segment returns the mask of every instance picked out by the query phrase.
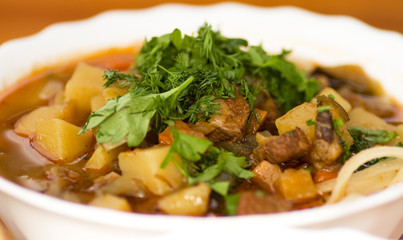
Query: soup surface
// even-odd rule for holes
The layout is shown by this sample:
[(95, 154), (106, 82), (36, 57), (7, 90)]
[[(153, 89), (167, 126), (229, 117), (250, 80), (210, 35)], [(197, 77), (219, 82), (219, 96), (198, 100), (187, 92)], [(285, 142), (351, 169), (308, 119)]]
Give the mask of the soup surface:
[(177, 28), (171, 33), (146, 41), (140, 50), (111, 50), (86, 59), (34, 73), (0, 95), (0, 174), (24, 186), (45, 194), (75, 202), (126, 211), (161, 214), (206, 216), (238, 215), (282, 212), (313, 207), (338, 201), (349, 196), (369, 194), (401, 181), (403, 173), (403, 164), (400, 137), (403, 133), (400, 106), (386, 96), (381, 95), (377, 84), (367, 78), (360, 68), (354, 66), (318, 67), (309, 72), (298, 70), (293, 63), (286, 60), (287, 52), (270, 56), (259, 46), (248, 46), (247, 40), (226, 38), (207, 25), (200, 28), (197, 36), (183, 36)]

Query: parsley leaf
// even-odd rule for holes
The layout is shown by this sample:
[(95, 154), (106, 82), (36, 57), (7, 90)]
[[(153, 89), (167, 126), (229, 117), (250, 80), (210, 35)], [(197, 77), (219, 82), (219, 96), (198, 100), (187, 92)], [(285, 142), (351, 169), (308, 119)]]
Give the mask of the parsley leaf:
[[(151, 128), (158, 133), (175, 120), (182, 120), (193, 123), (204, 120), (208, 120), (212, 114), (219, 113), (219, 104), (212, 100), (220, 98), (234, 98), (237, 92), (241, 94), (250, 105), (251, 113), (249, 119), (256, 116), (254, 109), (256, 94), (262, 87), (266, 88), (275, 99), (280, 108), (286, 111), (305, 101), (309, 101), (317, 92), (318, 81), (306, 78), (302, 71), (298, 71), (293, 63), (286, 61), (285, 56), (290, 52), (284, 51), (278, 55), (269, 55), (259, 46), (248, 46), (248, 42), (244, 39), (224, 37), (219, 31), (213, 31), (210, 25), (206, 24), (198, 29), (197, 36), (183, 35), (179, 29), (167, 34), (147, 40), (136, 57), (133, 72), (128, 74), (120, 73), (116, 70), (106, 70), (104, 77), (106, 81), (104, 86), (108, 87), (116, 82), (124, 86), (130, 86), (130, 93), (118, 99), (109, 101), (106, 106), (91, 114), (81, 131), (97, 127), (97, 139), (99, 143), (110, 141), (115, 142), (128, 136), (128, 146), (136, 146), (142, 142), (147, 131), (146, 125), (152, 122)], [(192, 79), (185, 87), (181, 87), (188, 79)], [(256, 83), (255, 79), (261, 79), (261, 84)]]
[(247, 56), (249, 60), (246, 64), (250, 66), (249, 72), (253, 75), (257, 75), (262, 79), (264, 86), (276, 100), (277, 104), (286, 112), (296, 106), (306, 101), (310, 101), (316, 94), (318, 91), (317, 85), (318, 87), (319, 82), (305, 76), (304, 72), (297, 70), (294, 64), (286, 60), (285, 57), (290, 51), (284, 51), (280, 54), (271, 56), (266, 53), (261, 46), (251, 46)]
[[(377, 144), (384, 144), (392, 140), (397, 137), (397, 133), (395, 131), (391, 132), (384, 130), (373, 130), (361, 128), (357, 127), (358, 128), (353, 128), (349, 129), (349, 131), (354, 141), (354, 142), (350, 149), (351, 154), (357, 153), (362, 150), (373, 147)], [(379, 158), (373, 159), (365, 163), (356, 170), (360, 171), (388, 158), (384, 157), (385, 158)]]
[(238, 204), (240, 199), (240, 194), (238, 193), (234, 193), (236, 194), (232, 194), (225, 196), (226, 209), (228, 214), (229, 215), (236, 215), (237, 211)]
[(167, 107), (174, 104), (175, 97), (189, 85), (193, 81), (194, 77), (189, 77), (183, 84), (164, 93), (158, 94), (152, 94), (144, 96), (134, 96), (130, 94), (127, 94), (119, 98), (109, 100), (105, 106), (90, 115), (88, 120), (80, 132), (81, 133), (88, 129), (99, 127), (96, 132), (96, 138), (98, 143), (102, 143), (109, 142), (116, 143), (127, 137), (127, 143), (129, 147), (134, 147), (140, 144), (145, 137), (151, 120), (154, 116), (160, 106), (155, 104), (155, 99), (164, 99), (169, 105)]
[[(220, 194), (225, 196), (227, 194), (229, 186), (229, 182), (219, 181), (216, 178), (222, 171), (240, 178), (249, 179), (254, 177), (254, 173), (244, 168), (249, 167), (244, 157), (236, 157), (234, 153), (223, 150), (213, 146), (211, 141), (205, 139), (201, 139), (193, 136), (182, 133), (173, 128), (171, 132), (173, 133), (174, 139), (169, 152), (162, 163), (160, 168), (164, 168), (170, 161), (174, 161), (175, 164), (183, 174), (187, 177), (189, 186), (201, 182), (205, 182), (209, 183), (213, 190)], [(175, 155), (180, 156), (183, 164), (178, 164), (176, 161)]]
[(319, 107), (317, 110), (317, 113), (320, 113), (328, 111), (331, 109), (331, 106), (321, 106), (323, 107)]
[(357, 149), (356, 147), (357, 152), (363, 149), (363, 146), (367, 148), (369, 148), (366, 146), (377, 144), (384, 144), (392, 140), (397, 137), (397, 133), (395, 131), (391, 132), (389, 132), (385, 130), (374, 130), (361, 128), (357, 127), (358, 128), (353, 128), (349, 129), (349, 131), (353, 138), (355, 144), (357, 141)]
[(316, 125), (316, 121), (311, 119), (310, 119), (306, 121), (307, 126), (311, 126)]

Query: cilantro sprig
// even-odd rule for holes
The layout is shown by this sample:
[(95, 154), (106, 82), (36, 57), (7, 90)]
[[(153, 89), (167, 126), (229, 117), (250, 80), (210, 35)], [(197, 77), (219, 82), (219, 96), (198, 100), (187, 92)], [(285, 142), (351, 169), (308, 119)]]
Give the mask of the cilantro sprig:
[[(243, 39), (224, 37), (219, 31), (213, 31), (210, 25), (205, 24), (198, 31), (197, 36), (183, 35), (180, 30), (176, 29), (171, 33), (152, 38), (145, 42), (135, 60), (134, 73), (124, 74), (114, 70), (107, 70), (104, 77), (106, 81), (105, 88), (118, 81), (122, 85), (130, 86), (130, 93), (117, 99), (109, 100), (105, 106), (96, 112), (91, 114), (81, 132), (94, 128), (97, 129), (96, 137), (98, 142), (118, 142), (126, 137), (129, 147), (138, 146), (143, 140), (151, 123), (152, 129), (158, 133), (175, 120), (183, 120), (194, 123), (200, 121), (209, 119), (212, 114), (219, 113), (219, 105), (212, 100), (219, 98), (234, 98), (237, 92), (244, 96), (250, 106), (251, 112), (250, 117), (255, 117), (254, 108), (256, 94), (262, 87), (268, 90), (275, 99), (280, 108), (286, 111), (305, 101), (309, 101), (317, 92), (317, 82), (308, 78), (291, 63), (284, 58), (289, 52), (285, 51), (278, 55), (269, 55), (259, 46), (248, 46), (248, 42)], [(261, 79), (261, 84), (256, 84), (255, 79)]]
[[(254, 177), (254, 173), (244, 168), (249, 167), (244, 157), (238, 157), (234, 155), (235, 154), (213, 146), (212, 142), (206, 139), (203, 139), (182, 133), (171, 127), (171, 132), (174, 136), (174, 140), (172, 144), (169, 152), (162, 163), (161, 168), (166, 167), (171, 160), (181, 172), (186, 178), (187, 176), (188, 184), (192, 185), (201, 182), (207, 182), (214, 191), (224, 196), (227, 195), (230, 184), (228, 181), (221, 181), (216, 178), (223, 172), (230, 174), (239, 178), (248, 179)], [(177, 160), (176, 155), (180, 157), (181, 161), (180, 164)]]
[[(357, 153), (362, 150), (373, 147), (377, 144), (383, 144), (387, 143), (396, 138), (398, 134), (395, 131), (389, 132), (385, 130), (376, 130), (366, 129), (359, 127), (348, 129), (354, 141), (352, 146), (350, 148), (350, 155)], [(390, 159), (386, 157), (380, 158), (373, 159), (365, 163), (358, 168), (357, 171), (360, 171), (369, 167), (381, 161), (388, 159)]]
[(120, 142), (123, 138), (127, 137), (127, 145), (133, 147), (139, 145), (145, 137), (151, 120), (154, 116), (156, 112), (160, 110), (161, 105), (156, 103), (163, 101), (167, 102), (166, 107), (173, 107), (176, 96), (191, 83), (194, 79), (193, 77), (189, 77), (183, 84), (164, 93), (158, 94), (152, 94), (143, 96), (139, 96), (127, 94), (119, 98), (109, 100), (107, 104), (97, 111), (91, 114), (87, 122), (82, 129), (79, 134), (88, 129), (98, 127), (96, 134), (97, 143), (103, 143), (108, 142), (115, 143)]

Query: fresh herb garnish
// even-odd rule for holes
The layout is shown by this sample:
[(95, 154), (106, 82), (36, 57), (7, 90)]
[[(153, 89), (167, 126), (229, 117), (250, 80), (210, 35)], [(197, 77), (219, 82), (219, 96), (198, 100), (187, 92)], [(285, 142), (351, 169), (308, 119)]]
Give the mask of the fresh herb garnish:
[[(373, 147), (377, 144), (384, 144), (392, 140), (397, 137), (397, 133), (395, 131), (391, 132), (384, 130), (373, 130), (361, 128), (357, 127), (358, 128), (354, 128), (348, 129), (354, 141), (353, 145), (350, 148), (350, 154), (354, 154), (359, 152), (362, 150)], [(388, 158), (386, 157), (380, 158), (373, 159), (364, 164), (357, 169), (358, 172)]]
[(331, 94), (328, 94), (328, 97), (334, 100), (335, 100), (335, 96)]
[(226, 206), (227, 214), (232, 216), (235, 215), (236, 215), (237, 211), (238, 204), (240, 199), (240, 195), (239, 193), (236, 193), (232, 194), (225, 196), (225, 200)]
[[(183, 120), (194, 123), (198, 121), (209, 119), (212, 114), (219, 113), (219, 104), (212, 100), (219, 98), (234, 98), (238, 91), (250, 105), (251, 113), (250, 117), (256, 117), (254, 111), (255, 95), (262, 87), (266, 88), (275, 99), (280, 108), (286, 111), (305, 101), (309, 101), (317, 92), (318, 81), (308, 78), (291, 63), (285, 60), (285, 56), (289, 53), (284, 50), (282, 54), (270, 56), (259, 46), (252, 46), (247, 50), (248, 43), (245, 39), (228, 38), (212, 30), (211, 26), (207, 24), (200, 28), (196, 37), (184, 35), (177, 28), (171, 33), (147, 40), (136, 57), (135, 74), (124, 74), (114, 70), (105, 71), (105, 88), (118, 81), (121, 86), (130, 86), (130, 93), (118, 99), (111, 100), (102, 108), (90, 116), (82, 131), (98, 127), (96, 136), (99, 143), (110, 141), (117, 142), (128, 136), (128, 145), (132, 147), (139, 145), (143, 140), (153, 118), (151, 126), (158, 134), (175, 120)], [(262, 79), (262, 84), (255, 84), (254, 79)]]
[(317, 113), (321, 113), (327, 111), (329, 111), (331, 108), (331, 106), (321, 106), (323, 107), (319, 107), (317, 110)]
[(349, 129), (349, 131), (354, 140), (354, 148), (352, 149), (356, 152), (360, 151), (367, 148), (374, 146), (376, 144), (384, 144), (392, 140), (397, 137), (397, 133), (395, 131), (389, 132), (385, 130), (374, 130), (361, 128), (357, 127), (358, 128), (353, 128)]
[(344, 152), (342, 158), (342, 162), (344, 163), (347, 159), (347, 158), (351, 156), (351, 152), (350, 150), (351, 146), (346, 143), (347, 142), (343, 140), (342, 135), (340, 130), (341, 129), (339, 128), (344, 126), (344, 123), (342, 119), (341, 118), (337, 118), (332, 120), (333, 126), (334, 129), (339, 138), (340, 142), (342, 145), (344, 149)]
[[(254, 173), (244, 168), (249, 167), (244, 157), (238, 157), (234, 155), (235, 154), (213, 146), (211, 141), (205, 139), (201, 139), (193, 136), (182, 133), (173, 128), (171, 129), (174, 139), (169, 152), (160, 167), (163, 168), (172, 160), (186, 178), (187, 176), (188, 184), (192, 185), (201, 182), (205, 182), (209, 184), (214, 191), (224, 196), (227, 194), (229, 186), (229, 182), (216, 180), (218, 175), (223, 172), (233, 175), (239, 178), (248, 179), (254, 177)], [(180, 156), (181, 164), (176, 161), (175, 155)]]
[(156, 104), (165, 101), (164, 107), (170, 108), (174, 108), (174, 102), (179, 93), (189, 85), (193, 81), (194, 77), (189, 77), (183, 84), (164, 93), (158, 94), (153, 94), (142, 96), (138, 96), (127, 94), (119, 98), (109, 100), (107, 104), (97, 111), (91, 114), (86, 124), (79, 133), (81, 133), (88, 129), (99, 127), (99, 128), (96, 132), (96, 138), (98, 143), (103, 143), (107, 142), (116, 143), (127, 137), (127, 145), (133, 147), (138, 145), (142, 142), (146, 135), (150, 121), (158, 111), (163, 111), (162, 105)]
[(316, 122), (317, 121), (313, 120), (310, 119), (306, 121), (307, 126), (312, 126), (316, 124)]

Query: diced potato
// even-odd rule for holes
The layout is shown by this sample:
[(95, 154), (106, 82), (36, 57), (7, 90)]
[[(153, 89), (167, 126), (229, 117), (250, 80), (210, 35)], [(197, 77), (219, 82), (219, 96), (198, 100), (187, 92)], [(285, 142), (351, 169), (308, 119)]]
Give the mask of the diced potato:
[(34, 140), (34, 147), (44, 155), (56, 162), (70, 162), (87, 153), (92, 148), (93, 136), (92, 131), (88, 131), (83, 134), (77, 135), (80, 130), (80, 128), (61, 119), (43, 119), (38, 121), (36, 126), (37, 134)]
[(354, 128), (359, 127), (367, 129), (377, 130), (381, 130), (394, 131), (395, 127), (394, 126), (387, 123), (381, 118), (374, 114), (368, 111), (361, 107), (357, 107), (352, 109), (349, 115), (351, 120), (347, 122), (347, 128)]
[(202, 182), (195, 186), (191, 186), (177, 191), (169, 194), (165, 196), (158, 201), (158, 206), (164, 213), (172, 215), (184, 215), (201, 216), (206, 214), (208, 208), (209, 198), (211, 191), (210, 187), (205, 183)]
[(131, 208), (129, 202), (124, 198), (120, 197), (110, 194), (102, 194), (93, 199), (89, 204), (89, 205), (107, 208), (124, 211), (131, 211)]
[(60, 91), (62, 92), (59, 92), (55, 95), (51, 104), (52, 107), (58, 107), (61, 109), (62, 115), (60, 118), (68, 122), (73, 124), (78, 125), (82, 124), (82, 119), (76, 117), (78, 116), (77, 111), (75, 103), (72, 101), (67, 101), (65, 97), (64, 91)]
[(142, 181), (147, 188), (153, 193), (157, 195), (163, 195), (173, 191), (182, 187), (185, 183), (184, 177), (172, 161), (163, 169), (161, 167), (162, 162), (170, 150), (170, 146), (157, 146), (152, 148), (142, 149), (138, 148), (132, 151), (123, 152), (119, 154), (119, 165), (123, 176), (130, 176)]
[(285, 170), (278, 179), (275, 183), (276, 190), (279, 190), (286, 199), (298, 202), (311, 199), (317, 196), (318, 194), (317, 188), (313, 182), (310, 171), (303, 169), (298, 169), (298, 170), (290, 168)]
[[(352, 107), (350, 103), (340, 95), (337, 91), (330, 87), (325, 87), (327, 88), (322, 89), (318, 96), (333, 96), (335, 101), (342, 106), (347, 113), (350, 112)], [(316, 104), (316, 98), (313, 98), (311, 102)]]
[(103, 78), (104, 71), (101, 68), (93, 67), (83, 63), (79, 63), (71, 78), (67, 83), (65, 89), (65, 95), (66, 101), (70, 101), (74, 102), (78, 112), (77, 118), (85, 119), (91, 111), (91, 99), (95, 96), (102, 94), (104, 81)]
[(125, 146), (124, 146), (107, 151), (102, 145), (98, 145), (95, 150), (91, 157), (87, 162), (84, 168), (88, 171), (96, 172), (101, 174), (104, 173), (104, 174), (112, 170), (112, 164), (113, 160), (117, 159), (119, 153), (125, 150)]
[(37, 127), (36, 126), (38, 121), (45, 119), (60, 118), (63, 116), (62, 108), (59, 106), (46, 107), (48, 106), (44, 107), (41, 107), (33, 111), (18, 121), (14, 130), (16, 133), (27, 136), (31, 136), (35, 135), (37, 131)]
[(108, 193), (118, 195), (132, 196), (135, 197), (144, 198), (147, 193), (143, 183), (139, 180), (132, 177), (126, 176), (118, 176), (100, 188), (100, 191), (104, 193)]
[(96, 95), (98, 96), (94, 96), (91, 100), (91, 111), (94, 112), (98, 110), (103, 106), (107, 103), (106, 102), (103, 96), (101, 95)]
[(269, 192), (273, 192), (274, 190), (274, 185), (275, 181), (279, 178), (281, 174), (281, 170), (279, 166), (275, 164), (272, 164), (267, 161), (263, 160), (253, 169), (253, 174), (254, 172), (255, 176), (252, 180), (258, 184), (258, 185), (264, 189)]
[(128, 88), (124, 88), (112, 86), (109, 87), (104, 89), (102, 93), (104, 100), (106, 101), (110, 99), (115, 99), (128, 93), (129, 91), (129, 89)]
[(73, 103), (75, 102), (67, 101), (63, 103), (65, 104), (60, 105), (60, 106), (62, 110), (62, 119), (66, 121), (75, 125), (81, 125), (82, 123), (82, 122), (81, 118), (77, 118), (77, 114), (78, 116), (76, 105)]
[(315, 135), (315, 125), (308, 126), (307, 121), (311, 120), (315, 122), (317, 112), (317, 108), (316, 104), (312, 103), (305, 102), (295, 107), (282, 116), (275, 121), (276, 126), (280, 135), (295, 129), (297, 126), (303, 131), (311, 143)]

